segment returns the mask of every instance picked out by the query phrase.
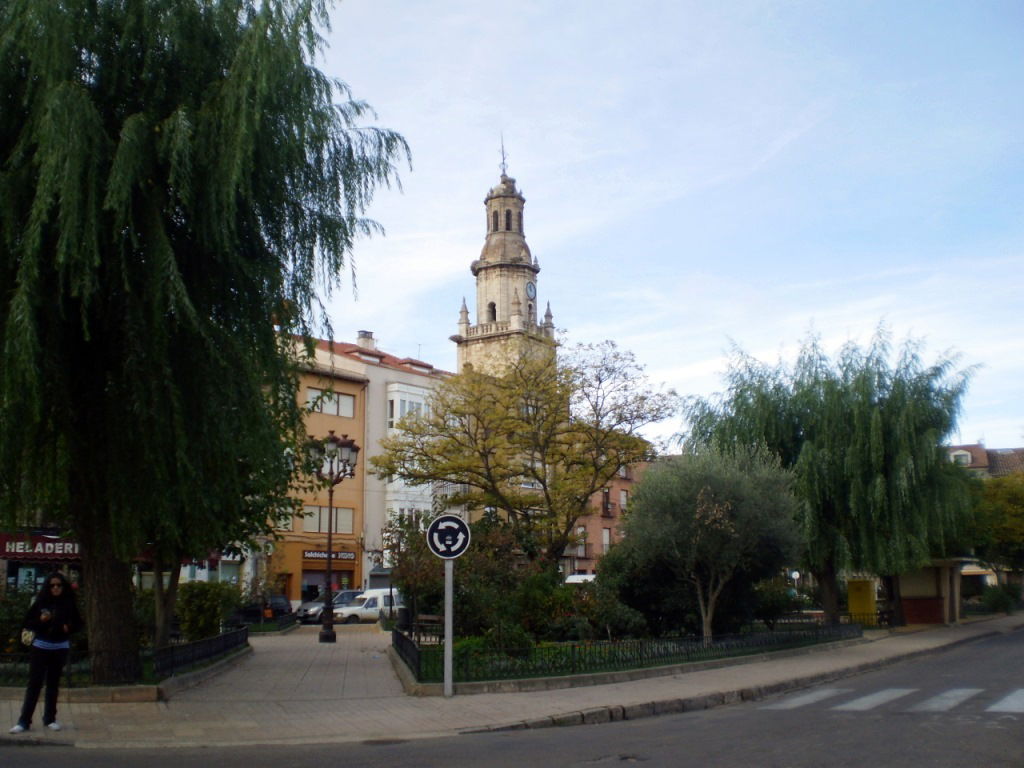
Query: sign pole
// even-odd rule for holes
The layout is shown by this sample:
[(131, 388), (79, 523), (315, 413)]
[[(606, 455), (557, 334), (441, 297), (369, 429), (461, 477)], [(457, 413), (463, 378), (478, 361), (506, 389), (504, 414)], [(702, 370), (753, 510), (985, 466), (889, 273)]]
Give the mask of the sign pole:
[(453, 678), (453, 624), (454, 560), (466, 551), (471, 537), (471, 531), (467, 523), (455, 515), (441, 515), (429, 525), (426, 535), (428, 547), (431, 552), (445, 561), (444, 632), (443, 661), (443, 693), (446, 698), (454, 695)]
[(444, 619), (444, 685), (443, 692), (445, 697), (453, 697), (453, 579), (454, 559), (447, 559), (444, 561), (445, 575)]

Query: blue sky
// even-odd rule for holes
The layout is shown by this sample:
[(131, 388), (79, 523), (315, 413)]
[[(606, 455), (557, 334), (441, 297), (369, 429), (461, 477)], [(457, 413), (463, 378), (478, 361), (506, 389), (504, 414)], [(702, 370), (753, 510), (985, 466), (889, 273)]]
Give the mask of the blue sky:
[(523, 0), (512, 5), (464, 0), (348, 0), (336, 6), (323, 67), (373, 106), (382, 125), (400, 131), (412, 145), (413, 167), (401, 174), (403, 190), (381, 190), (369, 213), (388, 233), (359, 243), (355, 252), (357, 297), (347, 276), (328, 304), (337, 339), (352, 342), (358, 329), (373, 330), (383, 350), (455, 368), (454, 328), (463, 296), (474, 313), (470, 262), (479, 255), (485, 232), (483, 196), (498, 179), (502, 133), (510, 171), (526, 196), (526, 237), (541, 266), (537, 290), (570, 342), (612, 339), (643, 361), (652, 380), (689, 395), (718, 391), (731, 343), (764, 360), (789, 359), (808, 332), (816, 332), (831, 351), (850, 339), (865, 343), (882, 321), (897, 337), (923, 337), (926, 360), (952, 349), (964, 366), (978, 364), (956, 439), (996, 448), (1024, 446), (1024, 6), (1019, 2), (833, 2), (637, 0)]

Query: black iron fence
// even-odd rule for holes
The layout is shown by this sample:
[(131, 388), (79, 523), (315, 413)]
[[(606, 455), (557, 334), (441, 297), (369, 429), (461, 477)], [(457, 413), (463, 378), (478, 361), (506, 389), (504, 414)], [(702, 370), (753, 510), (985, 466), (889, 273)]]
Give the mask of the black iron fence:
[[(152, 660), (152, 677), (158, 680), (181, 673), (200, 665), (214, 660), (246, 645), (248, 640), (248, 627), (243, 627), (214, 637), (190, 643), (174, 643), (166, 647), (150, 651), (146, 650), (141, 653), (144, 667)], [(6, 653), (0, 653), (0, 686), (22, 686), (28, 683), (30, 649), (25, 648)], [(76, 650), (70, 652), (68, 662), (65, 666), (63, 686), (67, 688), (91, 685), (91, 669), (88, 651)]]
[(248, 640), (248, 627), (244, 627), (209, 638), (189, 643), (175, 644), (153, 650), (153, 665), (155, 678), (162, 679), (189, 670), (199, 665), (220, 657), (237, 648), (245, 646)]
[[(17, 651), (0, 654), (0, 686), (14, 686), (19, 687), (27, 684), (29, 673), (29, 648)], [(72, 687), (81, 687), (89, 684), (91, 674), (87, 651), (70, 651), (67, 663), (64, 670), (64, 680), (62, 684), (65, 688)]]
[(392, 646), (397, 654), (411, 671), (417, 680), (421, 680), (420, 665), (420, 649), (414, 639), (402, 631), (393, 628), (392, 633)]
[[(859, 624), (825, 626), (809, 625), (743, 635), (721, 636), (710, 640), (688, 637), (600, 642), (547, 644), (530, 648), (493, 650), (475, 648), (455, 649), (453, 656), (453, 675), (456, 682), (533, 678), (628, 670), (741, 656), (860, 637), (863, 631)], [(395, 631), (392, 636), (395, 650), (420, 682), (440, 682), (443, 678), (443, 645), (419, 646), (403, 633)]]

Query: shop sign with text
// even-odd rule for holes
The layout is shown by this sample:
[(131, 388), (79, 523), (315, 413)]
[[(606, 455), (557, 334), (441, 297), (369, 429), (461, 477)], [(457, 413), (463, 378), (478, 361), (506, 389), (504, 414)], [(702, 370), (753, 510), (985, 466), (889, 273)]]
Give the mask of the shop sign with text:
[(56, 537), (41, 535), (21, 535), (0, 533), (0, 557), (7, 559), (77, 559), (79, 555), (79, 542), (60, 539)]
[[(303, 558), (309, 560), (327, 560), (327, 552), (318, 550), (305, 550), (303, 553)], [(332, 553), (332, 560), (355, 561), (355, 553), (343, 551), (341, 552), (336, 551)]]

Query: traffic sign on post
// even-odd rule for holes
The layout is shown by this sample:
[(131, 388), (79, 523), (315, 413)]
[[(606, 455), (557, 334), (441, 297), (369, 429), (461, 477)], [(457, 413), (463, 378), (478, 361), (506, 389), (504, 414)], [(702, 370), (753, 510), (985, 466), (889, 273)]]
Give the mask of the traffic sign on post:
[(453, 634), (453, 579), (454, 560), (467, 550), (470, 540), (470, 529), (465, 521), (454, 515), (441, 515), (430, 524), (427, 531), (427, 545), (433, 553), (444, 560), (445, 576), (444, 615), (443, 693), (447, 697), (453, 696), (453, 660), (452, 656)]
[(453, 559), (458, 557), (467, 550), (470, 540), (470, 529), (466, 522), (454, 515), (442, 515), (435, 519), (428, 528), (427, 535), (428, 546), (435, 555), (444, 559)]

